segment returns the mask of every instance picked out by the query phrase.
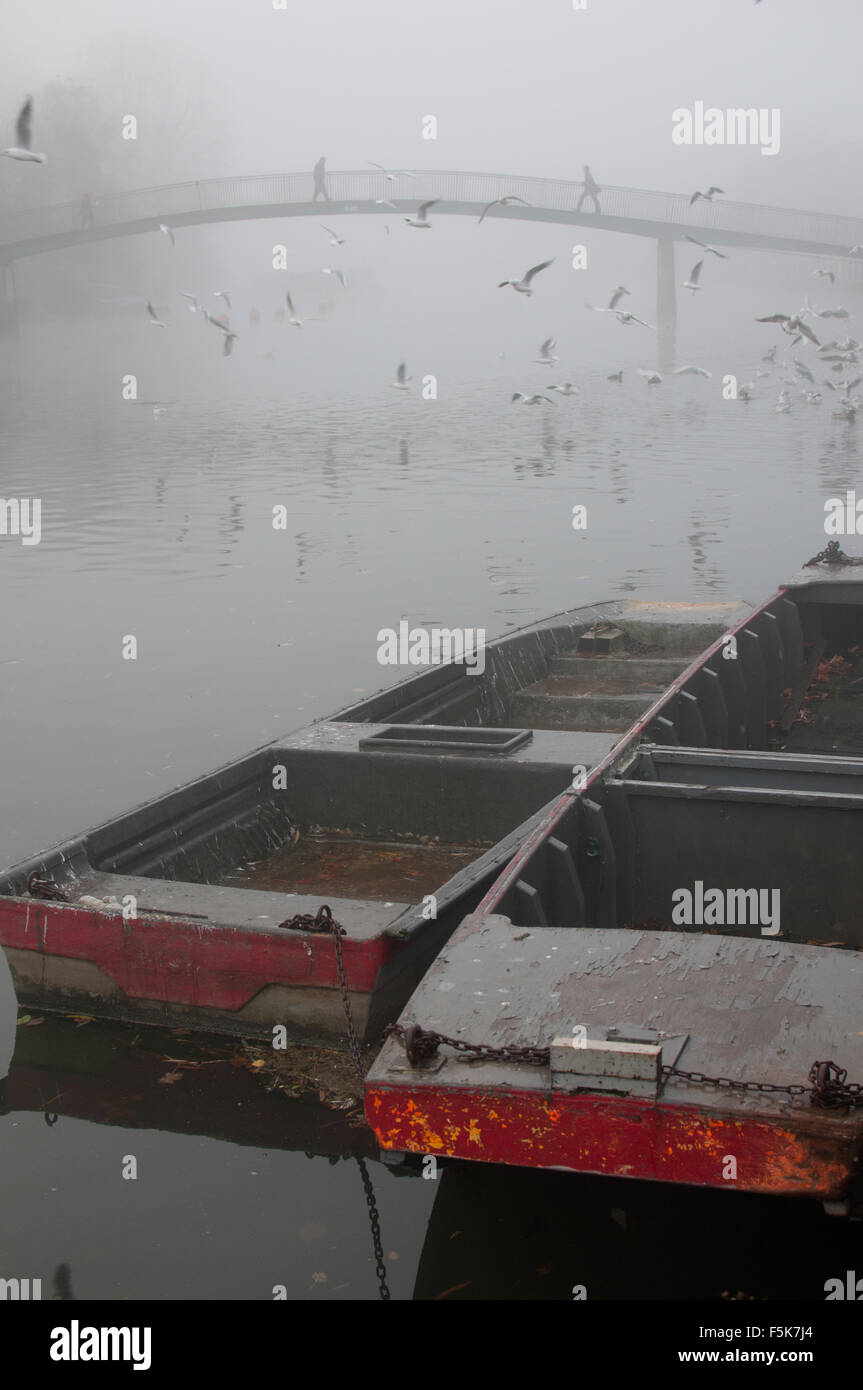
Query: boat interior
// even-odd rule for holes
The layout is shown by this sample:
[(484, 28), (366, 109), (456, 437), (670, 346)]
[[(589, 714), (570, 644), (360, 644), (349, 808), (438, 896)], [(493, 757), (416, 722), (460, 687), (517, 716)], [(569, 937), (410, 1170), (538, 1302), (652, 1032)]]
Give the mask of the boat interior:
[[(763, 886), (781, 890), (783, 939), (856, 945), (861, 926), (854, 896), (862, 775), (853, 755), (863, 752), (863, 611), (860, 586), (808, 573), (756, 610), (743, 603), (693, 605), (614, 602), (577, 609), (489, 644), (482, 673), (456, 663), (430, 669), (15, 867), (0, 878), (0, 895), (25, 897), (33, 874), (70, 903), (110, 911), (132, 893), (138, 911), (266, 932), (327, 902), (353, 935), (424, 939), (413, 966), (420, 971), (466, 914), (481, 905), (526, 925), (666, 925), (681, 866), (710, 888)], [(573, 782), (573, 768), (588, 782), (586, 791)], [(766, 861), (776, 882), (761, 885)]]

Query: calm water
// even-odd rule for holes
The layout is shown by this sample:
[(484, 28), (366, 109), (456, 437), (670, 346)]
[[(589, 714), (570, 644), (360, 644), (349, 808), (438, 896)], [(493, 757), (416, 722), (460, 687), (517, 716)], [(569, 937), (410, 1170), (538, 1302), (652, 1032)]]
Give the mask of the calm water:
[[(675, 378), (649, 389), (634, 368), (654, 365), (638, 333), (585, 313), (575, 291), (558, 335), (563, 363), (549, 371), (535, 363), (535, 344), (555, 328), (535, 303), (497, 303), (495, 331), (447, 319), (429, 303), (426, 334), (400, 332), (392, 300), (381, 307), (372, 349), (358, 309), (327, 311), (297, 333), (270, 318), (256, 331), (237, 316), (241, 343), (223, 360), (200, 322), (174, 308), (171, 334), (151, 330), (135, 309), (80, 323), (25, 323), (19, 359), (5, 361), (1, 494), (43, 498), (42, 544), (0, 540), (0, 860), (6, 864), (180, 783), (386, 683), (375, 658), (377, 630), (400, 620), (486, 628), (489, 637), (562, 608), (621, 595), (702, 601), (740, 596), (757, 602), (823, 545), (823, 500), (858, 482), (859, 427), (830, 419), (831, 402), (775, 413), (781, 373), (762, 383), (751, 405), (722, 401), (719, 377), (732, 370), (748, 381), (777, 335), (750, 322), (775, 306), (752, 288), (736, 290), (707, 330), (682, 310), (679, 358), (711, 369), (713, 379)], [(238, 1069), (229, 1088), (195, 1084), (181, 1106), (152, 1069), (128, 1066), (128, 1035), (89, 1027), (20, 1030), (12, 1079), (18, 1102), (0, 1122), (0, 1271), (45, 1279), (67, 1263), (75, 1298), (269, 1298), (280, 1283), (290, 1298), (376, 1298), (378, 1293), (361, 1175), (339, 1116), (260, 1115), (261, 1085)], [(594, 1297), (819, 1296), (825, 1279), (853, 1267), (860, 1237), (813, 1206), (454, 1166), (435, 1182), (395, 1174), (370, 1157), (392, 1297), (568, 1298), (578, 1282)], [(533, 409), (510, 405), (510, 394), (570, 378), (582, 395)], [(387, 386), (404, 354), (415, 377), (438, 375), (438, 400), (402, 396)], [(60, 1091), (82, 1116), (47, 1125), (40, 1111)], [(136, 373), (141, 398), (165, 407), (121, 400), (121, 377)], [(587, 533), (571, 529), (574, 504), (588, 506)], [(138, 637), (138, 661), (120, 659), (124, 635)], [(139, 1181), (122, 1181), (124, 1155), (138, 1157)], [(272, 507), (287, 507), (287, 531), (272, 529)], [(624, 366), (622, 387), (605, 379)]]

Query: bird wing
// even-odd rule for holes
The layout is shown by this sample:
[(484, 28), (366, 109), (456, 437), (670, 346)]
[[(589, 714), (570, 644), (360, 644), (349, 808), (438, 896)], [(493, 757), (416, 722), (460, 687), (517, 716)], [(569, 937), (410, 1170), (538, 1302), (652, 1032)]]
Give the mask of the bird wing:
[(703, 196), (699, 191), (696, 191), (691, 197), (689, 202), (690, 207), (697, 200)]
[(711, 186), (708, 190), (708, 196), (716, 193), (723, 194), (724, 190), (716, 186)]
[[(693, 244), (697, 245), (703, 249), (707, 249), (706, 244), (693, 237), (688, 234), (683, 234), (683, 239)], [(692, 196), (697, 198), (697, 194)], [(691, 198), (690, 203), (693, 202)]]
[(788, 322), (790, 320), (790, 316), (779, 313), (755, 319), (756, 322), (769, 323)]
[(367, 163), (385, 173), (387, 173), (385, 167), (374, 161), (366, 161)]
[(479, 222), (480, 224), (491, 208), (502, 203), (503, 199), (495, 199), (485, 206), (479, 218)]
[(398, 365), (396, 376), (399, 383), (404, 383), (406, 379), (406, 363), (403, 362)]
[(698, 283), (704, 262), (703, 259), (694, 265), (690, 273), (690, 282), (694, 284)]
[(540, 345), (540, 353), (544, 355), (549, 353), (554, 345), (554, 338), (549, 338)]
[(338, 240), (338, 237), (335, 231), (324, 224), (319, 224), (323, 229)]
[(427, 218), (428, 209), (439, 201), (439, 197), (434, 199), (429, 200), (420, 204), (418, 210), (418, 216), (423, 220)]
[(292, 299), (290, 292), (286, 292), (286, 300), (287, 306), (290, 312), (294, 316), (296, 316), (296, 311)]
[(815, 335), (804, 322), (799, 322), (797, 331), (817, 346), (820, 346), (819, 341)]
[(552, 264), (554, 257), (533, 267), (528, 270), (523, 277), (525, 284), (529, 284), (533, 277), (541, 271)]
[(19, 147), (29, 150), (31, 139), (32, 98), (28, 96), (19, 113), (16, 124), (16, 137)]

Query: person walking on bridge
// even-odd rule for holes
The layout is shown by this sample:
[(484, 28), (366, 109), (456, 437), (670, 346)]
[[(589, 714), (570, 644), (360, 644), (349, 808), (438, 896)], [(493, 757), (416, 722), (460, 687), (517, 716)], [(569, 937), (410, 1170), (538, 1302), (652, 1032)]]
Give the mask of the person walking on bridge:
[(321, 156), (313, 168), (313, 176), (314, 184), (313, 201), (317, 201), (319, 194), (325, 202), (329, 200), (325, 182), (325, 157)]
[(81, 198), (79, 211), (82, 230), (93, 227), (94, 223), (93, 204), (92, 192), (86, 191)]
[(595, 182), (588, 165), (584, 165), (584, 174), (583, 189), (576, 208), (576, 213), (580, 212), (585, 201), (589, 198), (593, 203), (595, 212), (599, 215), (600, 209), (597, 195), (601, 190), (600, 186)]

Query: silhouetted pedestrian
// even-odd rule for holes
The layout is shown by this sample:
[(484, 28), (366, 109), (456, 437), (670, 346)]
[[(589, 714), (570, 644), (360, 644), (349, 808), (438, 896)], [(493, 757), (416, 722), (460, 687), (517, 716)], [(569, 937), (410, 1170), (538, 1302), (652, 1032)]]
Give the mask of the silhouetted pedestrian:
[(93, 203), (92, 193), (88, 191), (83, 194), (80, 203), (80, 212), (81, 228), (86, 229), (94, 226)]
[(319, 194), (325, 202), (329, 200), (325, 182), (325, 157), (321, 156), (313, 169), (314, 190), (313, 195), (313, 201), (317, 201)]
[(576, 213), (580, 212), (584, 203), (587, 199), (591, 200), (594, 206), (594, 211), (598, 214), (600, 210), (597, 194), (601, 191), (600, 186), (596, 183), (588, 166), (584, 165), (584, 173), (583, 190), (578, 202), (576, 209)]

